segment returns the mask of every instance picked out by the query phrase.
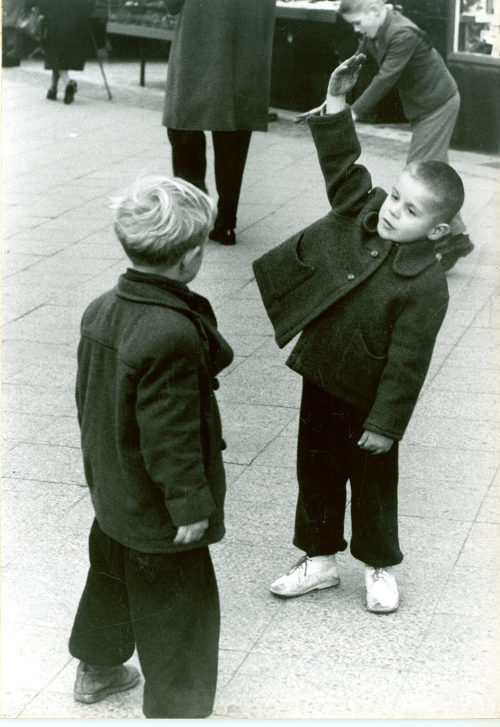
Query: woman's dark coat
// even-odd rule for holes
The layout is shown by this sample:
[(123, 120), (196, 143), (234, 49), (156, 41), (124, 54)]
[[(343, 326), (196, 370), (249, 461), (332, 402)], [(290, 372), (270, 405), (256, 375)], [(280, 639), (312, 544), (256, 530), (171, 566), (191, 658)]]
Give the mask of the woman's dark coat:
[[(76, 395), (85, 473), (99, 526), (108, 535), (123, 545), (144, 552), (169, 552), (203, 546), (221, 539), (224, 534), (223, 508), (225, 489), (220, 418), (214, 392), (217, 385), (215, 376), (232, 361), (232, 350), (217, 331), (215, 317), (207, 300), (191, 292), (186, 286), (160, 277), (129, 270), (119, 280), (118, 286), (91, 303), (82, 319)], [(203, 539), (186, 546), (173, 545), (173, 539), (179, 526), (207, 519), (210, 523)]]
[(355, 164), (360, 148), (350, 110), (337, 114), (309, 119), (332, 209), (327, 215), (254, 262), (254, 271), (266, 309), (275, 329), (277, 343), (282, 347), (299, 332), (303, 331), (287, 362), (291, 368), (313, 383), (366, 413), (365, 428), (397, 440), (401, 439), (411, 416), (428, 369), (436, 337), (447, 310), (448, 294), (445, 275), (433, 252), (433, 243), (426, 238), (402, 245), (380, 238), (377, 232), (378, 212), (387, 194), (380, 188), (372, 189), (370, 173), (362, 166)]
[(169, 57), (163, 124), (170, 128), (185, 130), (209, 130), (225, 131), (236, 130), (265, 131), (267, 127), (270, 81), (271, 58), (274, 28), (275, 0), (169, 0), (170, 12), (176, 12), (181, 8)]
[(86, 58), (86, 51), (90, 44), (91, 11), (95, 0), (38, 0), (38, 4), (44, 17), (43, 41), (45, 56), (45, 68), (52, 70), (83, 70)]

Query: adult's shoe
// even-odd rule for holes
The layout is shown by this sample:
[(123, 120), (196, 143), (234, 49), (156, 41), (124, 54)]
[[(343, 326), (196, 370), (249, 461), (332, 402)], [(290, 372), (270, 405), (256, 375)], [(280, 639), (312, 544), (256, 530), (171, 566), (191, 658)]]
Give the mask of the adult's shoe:
[(449, 234), (438, 240), (435, 244), (434, 251), (438, 260), (445, 271), (450, 270), (460, 258), (465, 257), (473, 251), (474, 245), (470, 239), (469, 235), (465, 233), (460, 233), (455, 235)]
[(65, 91), (64, 98), (63, 100), (65, 104), (70, 104), (73, 102), (75, 94), (77, 90), (77, 84), (74, 80), (70, 80), (66, 86)]
[(335, 555), (336, 554), (310, 557), (306, 555), (296, 562), (288, 572), (279, 578), (270, 585), (270, 590), (273, 594), (284, 597), (296, 597), (317, 589), (324, 589), (338, 585), (340, 581)]
[(236, 243), (235, 230), (231, 228), (226, 228), (215, 226), (209, 234), (209, 238), (214, 241), (216, 241), (224, 245), (235, 245)]
[(129, 690), (138, 684), (140, 677), (139, 671), (133, 666), (120, 665), (116, 666), (105, 666), (91, 665), (80, 661), (77, 668), (77, 673), (74, 688), (74, 697), (76, 701), (91, 704), (99, 701), (112, 694)]
[(50, 87), (47, 92), (46, 98), (49, 100), (57, 100), (57, 89), (53, 87)]
[(365, 565), (366, 602), (368, 611), (375, 613), (391, 613), (397, 610), (399, 606), (399, 594), (396, 580), (391, 567), (381, 568), (377, 568)]

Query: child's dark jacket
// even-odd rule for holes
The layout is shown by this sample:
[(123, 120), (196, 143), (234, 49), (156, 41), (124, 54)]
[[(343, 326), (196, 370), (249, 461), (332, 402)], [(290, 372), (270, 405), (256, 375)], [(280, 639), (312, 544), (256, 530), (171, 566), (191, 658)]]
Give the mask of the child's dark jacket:
[(313, 383), (366, 413), (365, 428), (394, 439), (402, 439), (428, 370), (436, 337), (447, 309), (448, 293), (445, 275), (433, 252), (433, 243), (426, 239), (402, 245), (380, 238), (376, 231), (379, 210), (387, 195), (381, 188), (372, 189), (370, 173), (363, 167), (354, 163), (361, 152), (350, 110), (338, 114), (311, 118), (310, 123), (332, 209), (327, 215), (292, 237), (254, 262), (254, 272), (266, 309), (275, 329), (277, 344), (283, 346), (299, 332), (303, 331), (286, 364)]
[[(123, 545), (144, 552), (168, 552), (203, 546), (221, 539), (224, 534), (223, 510), (225, 481), (221, 452), (222, 442), (220, 419), (214, 389), (218, 385), (214, 377), (232, 361), (232, 350), (217, 331), (215, 317), (208, 301), (192, 292), (185, 285), (159, 277), (130, 270), (120, 277), (117, 287), (92, 302), (83, 315), (81, 327), (76, 394), (85, 472), (98, 522), (104, 532)], [(186, 546), (173, 545), (173, 539), (179, 526), (207, 519), (210, 523), (203, 539)]]

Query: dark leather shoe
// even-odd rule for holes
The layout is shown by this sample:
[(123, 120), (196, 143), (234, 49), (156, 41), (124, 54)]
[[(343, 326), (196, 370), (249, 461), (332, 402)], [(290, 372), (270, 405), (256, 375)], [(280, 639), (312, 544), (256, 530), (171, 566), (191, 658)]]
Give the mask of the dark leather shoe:
[(91, 704), (99, 701), (111, 694), (126, 691), (136, 686), (140, 679), (140, 675), (138, 671), (135, 667), (122, 665), (114, 666), (97, 666), (86, 664), (80, 661), (77, 669), (77, 673), (74, 688), (74, 697), (76, 701)]
[(71, 79), (66, 86), (65, 91), (64, 98), (63, 100), (65, 104), (70, 104), (73, 102), (75, 94), (77, 90), (77, 83)]
[(447, 235), (436, 242), (434, 250), (437, 258), (444, 270), (448, 271), (455, 265), (459, 258), (464, 257), (471, 253), (474, 248), (474, 244), (472, 243), (468, 234), (464, 233), (460, 233), (455, 235)]
[(52, 87), (47, 91), (47, 93), (46, 98), (49, 100), (56, 100), (57, 98), (57, 89)]
[(209, 238), (220, 243), (224, 245), (236, 245), (235, 230), (231, 228), (224, 228), (215, 226), (209, 234)]

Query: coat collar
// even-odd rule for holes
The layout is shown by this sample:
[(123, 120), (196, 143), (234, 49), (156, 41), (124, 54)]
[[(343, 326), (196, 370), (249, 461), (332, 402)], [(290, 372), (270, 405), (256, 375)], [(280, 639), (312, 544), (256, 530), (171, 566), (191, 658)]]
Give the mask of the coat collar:
[[(397, 247), (393, 262), (393, 270), (398, 274), (405, 277), (413, 277), (417, 275), (432, 264), (437, 262), (434, 251), (434, 242), (425, 238), (423, 238), (412, 243), (403, 244), (391, 243)], [(366, 231), (372, 235), (377, 233), (378, 211), (370, 211), (363, 217), (363, 226)], [(382, 242), (386, 242), (379, 238), (377, 238)]]

